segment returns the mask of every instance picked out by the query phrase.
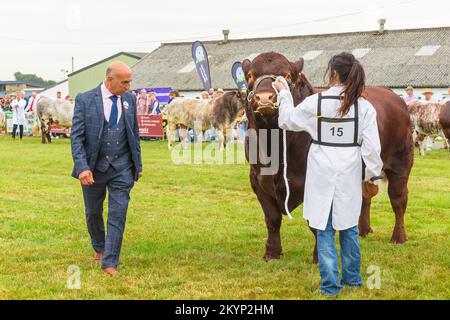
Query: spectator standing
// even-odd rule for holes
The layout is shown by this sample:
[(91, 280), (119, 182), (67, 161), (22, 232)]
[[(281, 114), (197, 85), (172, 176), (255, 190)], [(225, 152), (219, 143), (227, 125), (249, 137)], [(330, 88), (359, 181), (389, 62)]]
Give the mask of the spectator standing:
[(2, 108), (4, 112), (11, 111), (11, 100), (9, 96), (5, 93), (3, 98), (2, 98), (0, 102), (1, 104), (1, 108)]
[(209, 93), (207, 91), (203, 91), (201, 94), (201, 99), (204, 100), (210, 99)]
[(19, 128), (19, 132), (20, 140), (22, 140), (23, 136), (23, 130), (25, 123), (26, 125), (26, 120), (25, 115), (27, 107), (27, 103), (25, 99), (24, 98), (24, 94), (23, 92), (19, 92), (16, 97), (11, 103), (11, 105), (13, 112), (13, 127), (12, 138), (15, 140), (18, 126)]
[(429, 88), (426, 89), (425, 89), (423, 93), (424, 99), (420, 101), (426, 103), (431, 103), (435, 102), (434, 96), (433, 98), (434, 92)]
[(37, 100), (37, 94), (34, 92), (33, 92), (28, 100), (27, 107), (27, 112), (34, 112), (36, 108)]
[(173, 99), (174, 99), (180, 96), (179, 92), (177, 90), (173, 90), (171, 91), (170, 91), (169, 95), (169, 99), (168, 103), (171, 103)]
[(142, 89), (139, 94), (137, 98), (137, 114), (139, 115), (143, 115), (148, 113), (148, 106), (149, 100), (145, 89)]
[(414, 90), (412, 86), (408, 86), (405, 90), (407, 95), (403, 98), (403, 99), (407, 105), (413, 102), (418, 101), (418, 99), (416, 95), (414, 95)]
[(149, 113), (153, 115), (157, 114), (161, 114), (161, 111), (159, 106), (159, 102), (156, 97), (155, 93), (152, 90), (149, 95)]

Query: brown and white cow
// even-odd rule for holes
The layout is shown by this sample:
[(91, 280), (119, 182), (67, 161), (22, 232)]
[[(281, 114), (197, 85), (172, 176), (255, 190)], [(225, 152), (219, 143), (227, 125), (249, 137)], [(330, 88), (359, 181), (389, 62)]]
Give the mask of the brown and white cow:
[[(182, 98), (184, 97), (176, 98), (166, 107), (168, 119), (167, 131), (168, 143), (168, 148), (171, 149), (175, 138), (175, 134), (177, 127), (185, 128), (195, 128), (197, 124), (201, 124), (201, 131), (213, 128), (217, 130), (219, 137), (220, 149), (226, 148), (227, 142), (227, 132), (230, 128), (231, 123), (235, 120), (238, 114), (244, 107), (245, 98), (240, 91), (234, 91), (228, 92), (212, 100), (206, 99)], [(184, 139), (181, 140), (184, 148)]]
[(428, 103), (416, 101), (412, 103), (408, 104), (408, 110), (410, 114), (411, 121), (414, 137), (419, 144), (419, 152), (421, 156), (425, 156), (425, 137), (431, 137), (442, 136), (448, 149), (449, 148), (450, 136), (450, 112), (450, 102), (444, 103)]

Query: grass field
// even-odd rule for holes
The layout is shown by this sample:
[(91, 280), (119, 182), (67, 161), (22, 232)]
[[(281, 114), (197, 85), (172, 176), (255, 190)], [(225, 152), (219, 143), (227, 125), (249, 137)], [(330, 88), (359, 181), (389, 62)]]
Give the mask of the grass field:
[[(50, 145), (40, 145), (39, 139), (29, 138), (13, 143), (10, 137), (0, 137), (0, 299), (325, 299), (318, 291), (320, 280), (318, 268), (311, 263), (313, 237), (301, 215), (301, 207), (295, 211), (293, 221), (284, 220), (282, 231), (284, 255), (282, 259), (266, 263), (263, 259), (266, 231), (262, 212), (249, 184), (247, 165), (174, 165), (164, 142), (143, 141), (144, 176), (132, 191), (118, 277), (111, 278), (102, 273), (92, 259), (92, 251), (86, 227), (80, 185), (70, 175), (72, 164), (69, 140), (61, 139)], [(367, 271), (368, 266), (377, 266), (381, 272), (381, 289), (346, 289), (337, 299), (450, 299), (450, 160), (446, 151), (433, 151), (424, 158), (416, 157), (409, 185), (410, 197), (406, 220), (409, 241), (402, 245), (389, 244), (394, 221), (385, 186), (373, 201), (372, 212), (373, 235), (361, 240), (363, 277), (365, 282), (370, 275)], [(68, 266), (77, 266), (80, 271), (81, 289), (73, 290), (67, 289)]]

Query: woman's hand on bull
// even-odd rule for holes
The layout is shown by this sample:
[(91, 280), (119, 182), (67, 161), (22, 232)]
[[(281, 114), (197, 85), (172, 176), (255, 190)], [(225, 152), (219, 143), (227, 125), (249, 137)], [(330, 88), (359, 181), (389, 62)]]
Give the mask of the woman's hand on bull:
[(272, 86), (277, 93), (277, 94), (284, 89), (289, 90), (289, 86), (285, 78), (281, 76), (278, 76), (272, 84)]

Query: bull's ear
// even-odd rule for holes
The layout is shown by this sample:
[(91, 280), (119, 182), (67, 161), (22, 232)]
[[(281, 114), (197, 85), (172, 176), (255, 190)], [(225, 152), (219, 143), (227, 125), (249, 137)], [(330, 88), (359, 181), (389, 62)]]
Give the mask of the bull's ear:
[(245, 59), (242, 63), (242, 68), (244, 72), (245, 76), (247, 76), (251, 68), (251, 61), (249, 59)]
[(298, 61), (295, 62), (296, 70), (297, 68), (298, 73), (301, 73), (303, 70), (304, 64), (304, 60), (301, 56)]

